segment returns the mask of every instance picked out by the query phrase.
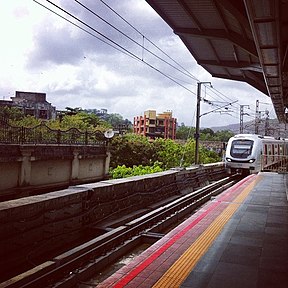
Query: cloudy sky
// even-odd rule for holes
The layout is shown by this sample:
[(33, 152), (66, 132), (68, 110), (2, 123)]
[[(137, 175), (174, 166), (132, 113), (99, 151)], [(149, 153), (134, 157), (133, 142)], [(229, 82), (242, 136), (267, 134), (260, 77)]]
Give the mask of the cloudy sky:
[[(142, 115), (145, 110), (154, 109), (159, 113), (170, 110), (180, 123), (195, 126), (195, 118), (197, 81), (212, 83), (213, 88), (202, 86), (201, 96), (212, 104), (201, 102), (201, 127), (213, 127), (239, 122), (239, 105), (249, 105), (250, 110), (245, 106), (244, 122), (254, 119), (256, 99), (260, 101), (260, 111), (268, 110), (270, 118), (276, 117), (270, 100), (267, 96), (245, 83), (214, 78), (200, 66), (196, 62), (186, 48), (172, 30), (144, 0), (81, 0), (77, 1), (67, 0), (58, 1), (32, 0), (0, 0), (0, 33), (1, 37), (0, 54), (0, 98), (7, 100), (18, 91), (41, 92), (46, 93), (48, 102), (60, 110), (69, 107), (108, 109), (108, 113), (118, 113), (133, 122), (133, 116)], [(232, 105), (228, 105), (226, 110), (217, 108), (238, 101)], [(56, 3), (57, 7), (48, 2)], [(39, 4), (46, 6), (49, 10)]]

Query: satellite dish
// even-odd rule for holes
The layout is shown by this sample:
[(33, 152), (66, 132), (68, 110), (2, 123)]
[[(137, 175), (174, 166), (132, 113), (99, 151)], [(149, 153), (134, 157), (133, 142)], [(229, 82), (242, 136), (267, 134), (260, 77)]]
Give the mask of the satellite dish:
[(114, 133), (112, 129), (108, 129), (110, 130), (105, 131), (104, 136), (109, 139), (111, 139), (114, 135)]

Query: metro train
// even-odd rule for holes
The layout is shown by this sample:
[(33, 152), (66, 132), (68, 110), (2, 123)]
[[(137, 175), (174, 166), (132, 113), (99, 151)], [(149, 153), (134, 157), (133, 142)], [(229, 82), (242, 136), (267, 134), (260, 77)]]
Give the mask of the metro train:
[(288, 139), (276, 138), (271, 137), (252, 134), (239, 134), (230, 138), (227, 144), (226, 148), (225, 159), (225, 166), (229, 173), (233, 173), (237, 172), (245, 175), (253, 173), (257, 173), (262, 170), (272, 170), (280, 165), (282, 166), (286, 166), (288, 151)]

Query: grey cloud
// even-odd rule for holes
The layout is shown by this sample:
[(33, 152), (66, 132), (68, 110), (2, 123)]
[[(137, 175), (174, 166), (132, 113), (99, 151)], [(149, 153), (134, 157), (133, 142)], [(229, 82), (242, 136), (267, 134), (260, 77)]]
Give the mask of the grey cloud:
[[(63, 109), (67, 106), (87, 108), (107, 108), (109, 112), (121, 113), (126, 118), (132, 120), (133, 116), (142, 114), (145, 109), (153, 108), (160, 112), (167, 109), (173, 111), (180, 122), (190, 126), (195, 108), (196, 98), (196, 80), (184, 76), (149, 53), (116, 31), (74, 2), (65, 0), (60, 3), (63, 7), (99, 31), (139, 57), (139, 61), (134, 60), (130, 57), (82, 31), (49, 12), (43, 25), (34, 28), (34, 44), (27, 63), (29, 70), (41, 69), (50, 76), (41, 88), (47, 95), (48, 100), (59, 109)], [(238, 99), (240, 104), (250, 103), (254, 89), (246, 84), (214, 78), (198, 65), (181, 41), (156, 13), (147, 7), (148, 4), (143, 0), (104, 0), (110, 5), (146, 36), (201, 81), (211, 81), (214, 87), (232, 99)], [(87, 0), (82, 2), (94, 11), (122, 30), (140, 44), (144, 42), (142, 36), (114, 15), (99, 1)], [(231, 117), (210, 114), (201, 118), (201, 123), (208, 128), (211, 122), (214, 127), (217, 121), (231, 122)], [(144, 64), (144, 60), (165, 74), (194, 92), (192, 94), (158, 72)], [(144, 38), (145, 47), (166, 60), (172, 62), (166, 57)], [(53, 70), (60, 72), (65, 71), (61, 77), (53, 78)], [(208, 111), (210, 107), (201, 103), (202, 113)], [(138, 4), (146, 5), (145, 13), (139, 8)], [(65, 64), (69, 67), (70, 71), (65, 70)], [(233, 119), (233, 122), (238, 122), (238, 117)]]
[(62, 64), (66, 63), (73, 64), (77, 63), (79, 59), (83, 58), (83, 51), (77, 39), (74, 39), (68, 29), (64, 28), (60, 30), (56, 31), (48, 27), (39, 29), (34, 36), (34, 40), (37, 44), (35, 48), (31, 52), (29, 56), (29, 61), (28, 66), (32, 67), (46, 66), (47, 63)]

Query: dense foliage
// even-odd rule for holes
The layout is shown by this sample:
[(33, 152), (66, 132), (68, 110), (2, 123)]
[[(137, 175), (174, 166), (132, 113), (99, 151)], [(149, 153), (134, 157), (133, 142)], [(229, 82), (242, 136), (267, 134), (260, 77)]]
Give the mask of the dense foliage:
[[(74, 108), (74, 109), (67, 107), (67, 111), (54, 120), (45, 121), (45, 124), (52, 129), (56, 129), (67, 130), (71, 128), (76, 128), (82, 131), (92, 131), (97, 130), (104, 131), (113, 127), (107, 122), (102, 120), (94, 114), (90, 114), (85, 112), (79, 108)], [(43, 120), (35, 118), (36, 117), (30, 115), (26, 116), (18, 108), (12, 107), (11, 108), (5, 107), (0, 107), (0, 117), (7, 119), (10, 125), (17, 126), (30, 127), (28, 128), (34, 127), (40, 124)]]
[(111, 169), (111, 173), (110, 174), (113, 179), (130, 177), (131, 176), (135, 176), (149, 174), (158, 172), (162, 172), (163, 170), (161, 163), (160, 163), (156, 161), (152, 166), (148, 166), (138, 165), (139, 166), (133, 165), (133, 167), (127, 167), (124, 165), (118, 165), (115, 169)]
[[(217, 141), (226, 142), (234, 135), (231, 131), (225, 130), (223, 130), (215, 132), (211, 129), (209, 128), (203, 128), (205, 129), (200, 129), (200, 140), (205, 141)], [(182, 123), (178, 128), (176, 132), (176, 137), (177, 139), (186, 140), (191, 138), (192, 139), (194, 138), (195, 130), (195, 128), (193, 127), (186, 126)]]
[[(158, 173), (160, 170), (166, 170), (175, 167), (187, 167), (192, 165), (195, 161), (195, 142), (193, 139), (189, 139), (185, 144), (178, 143), (170, 139), (165, 139), (159, 138), (151, 142), (150, 142), (148, 138), (143, 136), (132, 134), (128, 134), (121, 137), (117, 136), (112, 139), (111, 144), (111, 160), (110, 165), (112, 178), (127, 177), (127, 175), (140, 175), (144, 173), (143, 171), (151, 171), (149, 167), (153, 167)], [(221, 161), (221, 159), (217, 153), (206, 149), (200, 145), (199, 157), (201, 163), (211, 163)], [(136, 173), (137, 170), (139, 174)]]

